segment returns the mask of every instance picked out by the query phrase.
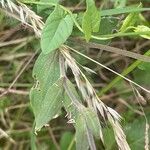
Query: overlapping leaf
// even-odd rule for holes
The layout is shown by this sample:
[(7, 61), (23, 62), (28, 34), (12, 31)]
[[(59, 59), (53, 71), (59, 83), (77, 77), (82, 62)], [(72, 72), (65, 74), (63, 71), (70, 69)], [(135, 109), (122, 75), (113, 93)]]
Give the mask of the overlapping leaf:
[[(127, 16), (123, 22), (123, 23), (120, 29), (121, 32), (125, 32), (129, 27), (134, 26), (137, 21), (138, 21), (139, 17), (139, 12), (135, 12), (131, 13)], [(140, 5), (139, 7), (141, 7)]]
[(100, 138), (100, 133), (101, 127), (97, 114), (93, 111), (89, 109), (88, 109), (83, 113), (85, 113), (85, 117), (86, 121), (88, 127), (92, 133), (96, 138)]
[(86, 131), (86, 124), (85, 120), (82, 115), (79, 115), (79, 116), (76, 122), (76, 127), (75, 125), (76, 129), (76, 136), (75, 134), (76, 138), (76, 149), (79, 150), (88, 150), (89, 149), (89, 145)]
[(86, 40), (87, 40), (88, 42), (91, 37), (92, 32), (97, 32), (99, 31), (100, 23), (100, 11), (96, 8), (94, 0), (86, 0), (87, 8), (86, 12), (84, 14), (82, 24), (83, 31), (85, 35)]
[[(67, 113), (71, 115), (72, 119), (76, 120), (74, 119), (76, 119), (78, 114), (78, 110), (77, 106), (79, 103), (78, 102), (82, 102), (80, 100), (80, 98), (74, 86), (70, 81), (70, 80), (67, 79), (66, 81), (66, 85), (69, 89), (70, 91), (73, 95), (75, 99), (70, 98), (67, 94), (66, 92), (65, 94), (63, 103), (63, 107), (64, 105), (66, 112), (67, 110)], [(77, 102), (77, 104), (75, 107), (74, 103), (76, 103)]]
[(66, 15), (65, 11), (58, 5), (59, 6), (56, 6), (54, 11), (50, 15), (47, 20), (44, 28), (42, 32), (41, 42), (41, 46), (43, 53), (47, 54), (48, 53), (60, 47), (68, 38), (71, 35), (73, 27), (73, 21), (71, 16), (70, 15)]
[(95, 144), (93, 136), (98, 139), (98, 138), (100, 139), (101, 126), (97, 115), (94, 111), (88, 108), (82, 108), (84, 109), (83, 112), (81, 112), (78, 116), (77, 120), (76, 121), (76, 144), (77, 150), (79, 149), (80, 150), (85, 149), (85, 150), (89, 148), (89, 146), (92, 150), (92, 146), (94, 150), (95, 146)]
[(36, 126), (35, 128), (38, 130), (39, 129), (49, 121), (57, 114), (60, 109), (62, 105), (61, 101), (62, 91), (62, 81), (58, 78), (60, 77), (58, 59), (58, 55), (57, 51), (55, 51), (47, 55), (41, 54), (38, 58), (35, 64), (33, 71), (33, 76), (36, 80), (36, 84), (35, 85), (31, 90), (30, 94), (31, 104), (35, 116)]
[[(38, 12), (40, 12), (46, 9), (49, 9), (50, 7), (50, 5), (38, 5), (37, 8)], [(60, 1), (58, 0), (40, 0), (40, 2), (45, 3), (52, 3), (56, 4)]]
[(139, 34), (140, 36), (146, 39), (150, 40), (150, 28), (146, 26), (142, 25), (138, 25), (135, 29), (134, 31), (137, 32), (145, 32), (146, 34), (141, 33), (143, 34)]

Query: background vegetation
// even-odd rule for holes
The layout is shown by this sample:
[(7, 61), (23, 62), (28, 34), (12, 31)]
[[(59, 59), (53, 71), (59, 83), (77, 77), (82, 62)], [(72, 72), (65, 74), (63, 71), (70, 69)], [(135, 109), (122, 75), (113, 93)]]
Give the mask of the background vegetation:
[[(29, 149), (50, 150), (71, 150), (75, 149), (75, 143), (74, 136), (75, 130), (71, 124), (67, 123), (68, 119), (65, 117), (66, 113), (64, 109), (60, 112), (61, 115), (57, 118), (52, 120), (49, 126), (42, 128), (36, 137), (33, 130), (34, 118), (29, 99), (29, 92), (34, 83), (34, 79), (32, 77), (32, 72), (34, 64), (40, 52), (40, 44), (39, 40), (32, 29), (13, 18), (10, 14), (7, 14), (1, 6), (0, 13), (0, 149), (11, 150), (24, 150)], [(121, 123), (127, 137), (127, 140), (132, 150), (149, 150), (144, 147), (150, 134), (148, 130), (148, 125), (150, 122), (150, 94), (140, 88), (136, 87), (108, 70), (81, 56), (76, 53), (72, 53), (73, 57), (77, 60), (79, 64), (86, 67), (84, 72), (88, 79), (92, 84), (98, 94), (99, 98), (108, 106), (114, 109), (123, 117), (123, 121)], [(149, 11), (138, 11), (134, 12), (134, 8), (148, 8), (150, 4), (149, 0), (142, 0), (141, 3), (137, 0), (96, 0), (96, 7), (103, 10), (108, 9), (114, 9), (114, 11), (109, 10), (107, 16), (100, 14), (102, 15), (101, 20), (100, 29), (96, 35), (106, 35), (102, 37), (113, 37), (113, 39), (105, 40), (100, 40), (92, 39), (91, 42), (95, 42), (101, 44), (108, 45), (144, 55), (150, 55), (150, 29), (143, 30), (146, 26), (150, 28), (150, 15)], [(74, 29), (71, 37), (67, 42), (68, 45), (96, 61), (101, 63), (117, 72), (127, 76), (128, 78), (137, 83), (146, 89), (150, 89), (150, 67), (149, 62), (144, 62), (127, 57), (125, 53), (121, 55), (105, 51), (87, 44), (85, 40), (80, 40), (81, 34), (76, 27)], [(96, 142), (97, 149), (116, 150), (117, 148), (112, 129), (104, 124), (103, 127), (104, 138), (106, 142), (104, 145), (98, 139)], [(85, 2), (82, 0), (64, 0), (59, 2), (71, 11), (82, 14), (86, 8)], [(44, 6), (32, 4), (28, 4), (28, 7), (42, 17), (44, 22), (48, 16), (53, 11), (53, 7)], [(127, 6), (135, 6), (129, 13)], [(71, 71), (68, 75), (70, 79), (74, 82)], [(142, 25), (142, 29), (136, 28), (138, 25)], [(78, 21), (80, 24), (81, 19), (79, 14)], [(129, 28), (127, 33), (126, 31), (128, 27), (136, 27), (134, 28)], [(121, 34), (116, 34), (114, 33), (121, 31)], [(139, 33), (144, 31), (148, 34)]]

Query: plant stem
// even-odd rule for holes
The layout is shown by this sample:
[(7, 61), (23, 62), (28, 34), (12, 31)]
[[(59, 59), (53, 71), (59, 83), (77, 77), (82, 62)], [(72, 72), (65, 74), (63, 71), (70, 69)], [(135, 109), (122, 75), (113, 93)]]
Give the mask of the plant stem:
[[(109, 83), (106, 87), (102, 88), (102, 90), (100, 90), (100, 93), (99, 91), (98, 96), (101, 96), (108, 91), (118, 82), (123, 79), (121, 76), (117, 76), (116, 78)], [(135, 69), (141, 62), (142, 64), (142, 61), (138, 60), (133, 63), (126, 69), (120, 74), (123, 76), (125, 76)], [(147, 56), (150, 56), (150, 50), (149, 50), (143, 55)]]

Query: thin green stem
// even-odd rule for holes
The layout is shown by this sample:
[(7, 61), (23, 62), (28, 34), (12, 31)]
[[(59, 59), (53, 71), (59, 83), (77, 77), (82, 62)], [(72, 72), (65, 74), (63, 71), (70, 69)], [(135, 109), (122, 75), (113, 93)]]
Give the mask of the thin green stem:
[[(98, 96), (101, 96), (112, 88), (115, 84), (121, 80), (122, 80), (122, 77), (120, 76), (118, 76), (113, 80), (105, 87), (101, 90), (100, 91), (98, 94)], [(141, 62), (142, 64), (142, 61), (138, 60), (133, 63), (126, 69), (120, 74), (123, 76), (125, 76), (135, 69)], [(150, 56), (150, 50), (149, 50), (143, 55)]]
[(69, 145), (67, 150), (72, 150), (72, 148), (74, 144), (75, 140), (75, 136), (74, 136), (71, 141)]
[(64, 46), (66, 47), (78, 54), (83, 57), (89, 60), (102, 67), (113, 73), (117, 75), (123, 79), (129, 82), (130, 83), (131, 83), (136, 86), (140, 88), (145, 91), (145, 92), (150, 93), (150, 90), (147, 89), (143, 87), (137, 83), (133, 81), (121, 74), (120, 74), (112, 69), (100, 63), (85, 55), (74, 49), (73, 48), (66, 45)]
[[(140, 35), (147, 35), (150, 33), (144, 32), (130, 32), (126, 33), (118, 32), (119, 33), (109, 34), (105, 35), (97, 36), (92, 35), (91, 38), (99, 40), (106, 40), (111, 39), (117, 37), (129, 36)], [(70, 14), (76, 26), (79, 30), (80, 31), (83, 33), (83, 29), (82, 29), (77, 21), (76, 22), (75, 16), (69, 9), (59, 4), (52, 3), (38, 2), (27, 1), (23, 1), (23, 3), (30, 4), (43, 5), (47, 5), (54, 6), (59, 5), (62, 9)], [(141, 11), (144, 10), (150, 10), (150, 9), (145, 8), (141, 9), (138, 8), (137, 10)], [(131, 7), (129, 10), (131, 11)], [(100, 11), (102, 12), (105, 10)]]

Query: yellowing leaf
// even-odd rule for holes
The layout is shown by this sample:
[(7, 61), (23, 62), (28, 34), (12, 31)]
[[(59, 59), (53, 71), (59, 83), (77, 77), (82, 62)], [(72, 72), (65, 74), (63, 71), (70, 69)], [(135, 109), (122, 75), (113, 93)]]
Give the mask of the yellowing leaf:
[(97, 9), (95, 5), (95, 4), (94, 0), (86, 0), (87, 8), (86, 12), (84, 14), (82, 24), (83, 31), (85, 35), (86, 40), (87, 40), (88, 42), (91, 37), (92, 32), (97, 32), (99, 31), (100, 23), (100, 13)]
[(68, 38), (71, 34), (73, 29), (73, 20), (71, 16), (70, 15), (66, 15), (65, 11), (61, 9), (59, 5), (55, 7), (55, 9), (52, 14), (51, 13), (47, 20), (44, 28), (42, 32), (41, 43), (42, 52), (45, 54), (46, 54), (60, 47)]
[[(134, 12), (132, 13), (131, 13), (127, 16), (123, 22), (123, 23), (120, 29), (121, 32), (125, 32), (128, 28), (129, 27), (134, 26), (137, 21), (139, 20), (139, 16), (140, 12)], [(140, 8), (141, 8), (141, 4), (137, 7)]]
[(150, 41), (150, 28), (146, 26), (142, 25), (140, 25), (136, 27), (134, 31), (137, 32), (146, 32), (146, 34), (140, 34), (140, 36), (146, 39), (149, 39)]

